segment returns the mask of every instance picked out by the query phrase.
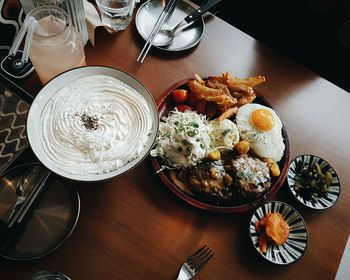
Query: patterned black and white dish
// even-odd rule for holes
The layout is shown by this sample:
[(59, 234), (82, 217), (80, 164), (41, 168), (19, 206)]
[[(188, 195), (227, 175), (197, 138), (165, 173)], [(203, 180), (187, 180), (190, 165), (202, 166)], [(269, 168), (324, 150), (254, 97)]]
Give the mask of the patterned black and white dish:
[[(284, 202), (276, 201), (273, 201), (266, 203), (257, 209), (253, 214), (251, 218), (249, 228), (251, 241), (254, 247), (261, 256), (266, 260), (272, 263), (280, 265), (285, 265), (290, 264), (298, 260), (303, 255), (306, 250), (308, 242), (308, 234), (305, 222), (299, 213), (292, 207)], [(269, 213), (276, 213), (276, 212), (280, 213), (284, 219), (288, 224), (290, 228), (288, 238), (283, 245), (276, 245), (268, 243), (267, 252), (263, 253), (260, 249), (259, 240), (260, 233), (258, 233), (255, 226), (257, 221), (259, 221)]]
[[(334, 205), (337, 201), (340, 195), (340, 181), (338, 176), (336, 172), (333, 168), (328, 162), (318, 156), (306, 154), (297, 157), (291, 162), (290, 167), (288, 171), (287, 180), (289, 189), (295, 198), (301, 203), (305, 206), (317, 210), (321, 210), (329, 208)], [(319, 165), (321, 172), (325, 174), (327, 172), (332, 175), (332, 179), (329, 186), (325, 196), (315, 197), (308, 199), (304, 197), (297, 192), (295, 188), (295, 184), (298, 179), (297, 177), (300, 171), (301, 166), (312, 166), (316, 163)]]
[(0, 84), (0, 175), (4, 172), (17, 157), (27, 148), (28, 144), (26, 132), (26, 121), (28, 112), (30, 105), (26, 101), (22, 99), (20, 91), (16, 92), (6, 86), (1, 79)]

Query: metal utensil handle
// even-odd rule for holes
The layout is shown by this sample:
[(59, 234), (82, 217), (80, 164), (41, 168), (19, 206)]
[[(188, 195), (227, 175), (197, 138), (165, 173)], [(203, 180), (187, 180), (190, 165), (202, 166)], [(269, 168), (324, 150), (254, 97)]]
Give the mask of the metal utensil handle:
[(28, 210), (33, 203), (35, 199), (40, 192), (49, 176), (52, 172), (47, 169), (46, 168), (38, 181), (37, 181), (35, 186), (30, 194), (26, 200), (20, 208), (16, 214), (9, 222), (9, 227), (12, 227), (14, 223), (19, 222), (20, 222), (28, 211)]
[(138, 62), (140, 59), (140, 63), (142, 63), (146, 56), (149, 50), (152, 45), (154, 39), (168, 15), (172, 12), (174, 8), (177, 1), (178, 0), (169, 0), (166, 5), (155, 24), (143, 48), (137, 59)]
[(28, 202), (24, 207), (22, 212), (21, 210), (21, 215), (18, 217), (17, 222), (20, 224), (23, 218), (27, 213), (33, 203), (45, 185), (45, 184), (47, 180), (51, 174), (51, 171), (47, 169), (46, 169), (39, 183), (38, 182), (38, 187), (35, 192), (34, 192), (32, 197), (30, 197)]
[(142, 63), (148, 52), (151, 46), (156, 34), (159, 32), (160, 28), (165, 20), (169, 11), (171, 11), (171, 8), (176, 6), (174, 5), (177, 0), (169, 0), (167, 3), (167, 4), (164, 9), (163, 9), (154, 26), (138, 58), (137, 59), (138, 62), (141, 59), (140, 63), (141, 62)]
[(17, 198), (15, 202), (8, 208), (4, 215), (1, 216), (1, 220), (7, 222), (5, 223), (10, 223), (15, 216), (17, 217), (19, 210), (22, 206), (25, 201), (19, 202), (19, 196), (18, 189), (22, 187), (23, 189), (23, 184), (27, 184), (28, 180), (29, 181), (36, 176), (37, 172), (36, 172), (35, 168), (30, 168), (32, 169), (27, 170), (19, 179), (16, 185), (16, 194)]
[(199, 17), (205, 13), (214, 6), (220, 2), (222, 1), (220, 0), (208, 0), (208, 1), (194, 12), (187, 16), (184, 20), (188, 23), (189, 23), (195, 20)]

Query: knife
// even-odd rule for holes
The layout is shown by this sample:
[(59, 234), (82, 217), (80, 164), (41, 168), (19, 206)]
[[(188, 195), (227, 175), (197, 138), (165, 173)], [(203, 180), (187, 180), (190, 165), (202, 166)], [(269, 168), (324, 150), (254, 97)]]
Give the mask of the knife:
[(222, 1), (220, 0), (208, 0), (196, 10), (185, 18), (184, 19), (182, 22), (184, 23), (182, 24), (186, 24), (190, 23), (195, 20), (202, 15), (208, 11), (213, 7), (220, 2)]
[(184, 18), (174, 29), (178, 30), (183, 28), (193, 22), (204, 14), (221, 1), (222, 0), (208, 0), (201, 6), (189, 15)]
[(221, 1), (222, 0), (208, 0), (201, 6), (178, 23), (174, 28), (170, 29), (164, 29), (160, 30), (156, 36), (154, 44), (156, 46), (165, 46), (171, 44), (175, 36), (175, 33), (185, 28), (189, 27), (191, 23), (192, 23), (197, 19), (199, 18), (205, 13)]

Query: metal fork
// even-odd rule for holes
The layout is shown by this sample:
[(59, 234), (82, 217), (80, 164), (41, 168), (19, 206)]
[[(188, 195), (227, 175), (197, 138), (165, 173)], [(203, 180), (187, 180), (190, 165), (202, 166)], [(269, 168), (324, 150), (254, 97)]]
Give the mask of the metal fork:
[(189, 257), (181, 267), (178, 275), (177, 280), (188, 280), (193, 278), (204, 266), (210, 259), (214, 254), (207, 245), (205, 245)]

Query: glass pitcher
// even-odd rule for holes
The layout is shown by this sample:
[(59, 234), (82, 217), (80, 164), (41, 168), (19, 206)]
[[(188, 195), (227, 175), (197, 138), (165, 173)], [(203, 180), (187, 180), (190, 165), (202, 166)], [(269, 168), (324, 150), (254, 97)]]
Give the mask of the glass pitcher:
[(84, 48), (81, 35), (71, 23), (69, 16), (64, 10), (56, 6), (47, 5), (37, 7), (30, 11), (27, 16), (31, 16), (35, 18), (38, 26), (35, 29), (32, 40), (29, 55), (29, 57), (43, 85), (46, 83), (52, 78), (58, 74), (72, 68), (86, 65), (85, 58)]
[(85, 16), (83, 0), (20, 0), (20, 2), (26, 15), (33, 9), (38, 6), (49, 5), (56, 6), (66, 11), (70, 17), (72, 23), (80, 33), (81, 33), (84, 45), (88, 42), (88, 35), (87, 28), (85, 20)]

